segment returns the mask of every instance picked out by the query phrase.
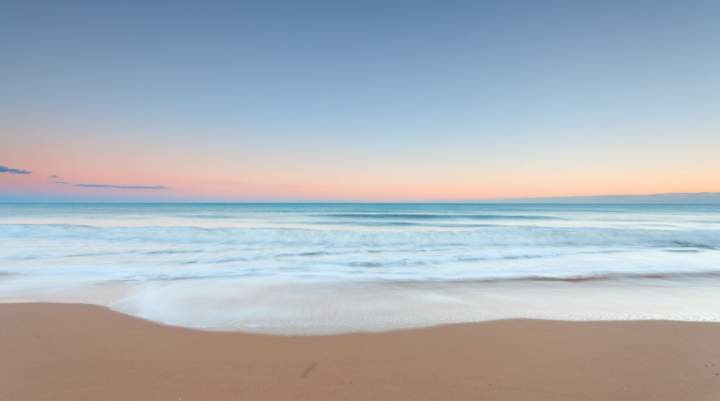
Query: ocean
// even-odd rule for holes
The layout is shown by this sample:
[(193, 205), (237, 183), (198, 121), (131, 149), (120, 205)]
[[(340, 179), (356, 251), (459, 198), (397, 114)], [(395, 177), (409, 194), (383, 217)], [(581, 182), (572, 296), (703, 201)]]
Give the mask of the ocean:
[(445, 204), (317, 204), (0, 204), (0, 302), (34, 301), (94, 303), (160, 323), (213, 330), (236, 330), (265, 333), (306, 334), (385, 330), (509, 318), (531, 318), (577, 320), (655, 319), (720, 321), (720, 205), (636, 204), (632, 205), (479, 203)]

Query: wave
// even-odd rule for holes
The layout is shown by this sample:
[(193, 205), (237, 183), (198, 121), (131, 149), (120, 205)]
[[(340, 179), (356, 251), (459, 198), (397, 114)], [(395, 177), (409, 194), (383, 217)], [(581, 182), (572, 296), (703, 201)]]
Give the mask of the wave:
[[(95, 283), (124, 283), (210, 281), (230, 283), (234, 280), (253, 280), (264, 279), (269, 286), (272, 282), (283, 283), (324, 283), (329, 285), (333, 283), (341, 284), (374, 285), (420, 287), (456, 285), (469, 286), (481, 286), (485, 284), (520, 283), (581, 283), (641, 280), (674, 281), (708, 279), (720, 279), (720, 269), (709, 269), (692, 271), (684, 270), (615, 271), (575, 272), (547, 272), (543, 274), (522, 272), (504, 274), (498, 271), (495, 275), (475, 277), (471, 276), (458, 278), (450, 277), (425, 277), (418, 275), (412, 278), (382, 277), (359, 277), (355, 280), (339, 279), (340, 278), (306, 281), (300, 276), (290, 276), (280, 277), (271, 272), (264, 272), (260, 269), (247, 269), (241, 270), (216, 272), (210, 271), (173, 272), (169, 273), (131, 272), (124, 274), (117, 272), (110, 276), (82, 272), (74, 275), (69, 272), (62, 274), (67, 281), (91, 281)], [(20, 277), (31, 278), (33, 274), (14, 271), (0, 271), (0, 280)], [(381, 263), (361, 262), (350, 262), (351, 267), (378, 268), (383, 267)], [(307, 277), (318, 277), (309, 273)], [(44, 274), (45, 278), (52, 277)]]
[(404, 244), (412, 244), (416, 249), (435, 245), (446, 246), (601, 246), (687, 248), (711, 250), (720, 249), (720, 229), (701, 228), (687, 229), (668, 229), (577, 227), (497, 226), (487, 226), (453, 230), (389, 231), (367, 231), (334, 229), (282, 228), (261, 228), (170, 226), (112, 227), (64, 224), (0, 224), (0, 239), (5, 241), (38, 239), (58, 241), (68, 240), (91, 241), (119, 241), (137, 243), (172, 244), (185, 247), (191, 244), (236, 245), (271, 245), (278, 247), (296, 245), (346, 247), (374, 247), (379, 249), (392, 248)]
[(457, 214), (435, 213), (335, 213), (333, 214), (325, 214), (320, 216), (326, 217), (339, 218), (358, 219), (360, 220), (365, 219), (394, 220), (437, 220), (456, 219), (479, 220), (559, 220), (559, 217), (539, 215), (509, 215), (487, 214)]
[[(660, 280), (711, 279), (720, 279), (720, 271), (697, 271), (693, 272), (681, 271), (667, 271), (663, 272), (628, 272), (624, 273), (600, 272), (592, 274), (562, 275), (550, 276), (535, 275), (457, 279), (434, 279), (430, 280), (420, 278), (413, 280), (394, 279), (376, 280), (360, 280), (355, 283), (401, 286), (456, 285), (481, 285), (485, 283), (555, 282), (562, 283), (574, 283), (618, 281), (634, 279), (653, 280)], [(131, 277), (112, 281), (165, 282), (199, 280), (222, 280), (244, 278), (256, 278), (254, 274), (242, 273), (214, 275), (152, 275)], [(0, 276), (8, 276), (17, 275), (17, 273), (0, 272)], [(362, 264), (362, 267), (381, 267), (377, 264)]]
[(705, 270), (703, 271), (665, 271), (649, 272), (645, 271), (627, 272), (596, 272), (588, 274), (546, 275), (533, 275), (463, 279), (454, 280), (452, 279), (423, 281), (419, 280), (397, 280), (392, 284), (401, 285), (418, 285), (429, 282), (437, 284), (464, 284), (468, 285), (485, 283), (522, 282), (526, 282), (530, 283), (537, 282), (579, 283), (592, 282), (617, 281), (634, 279), (653, 280), (670, 280), (701, 279), (705, 278), (710, 279), (720, 279), (720, 271), (716, 270)]

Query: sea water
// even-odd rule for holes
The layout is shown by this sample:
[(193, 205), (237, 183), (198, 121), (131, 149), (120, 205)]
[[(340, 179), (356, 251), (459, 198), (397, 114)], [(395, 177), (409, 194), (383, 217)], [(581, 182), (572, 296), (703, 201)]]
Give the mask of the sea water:
[(533, 318), (579, 320), (630, 319), (720, 320), (720, 205), (488, 204), (321, 204), (0, 204), (0, 302), (38, 301), (94, 303), (158, 322), (195, 328), (293, 334), (331, 333), (382, 330), (509, 318)]

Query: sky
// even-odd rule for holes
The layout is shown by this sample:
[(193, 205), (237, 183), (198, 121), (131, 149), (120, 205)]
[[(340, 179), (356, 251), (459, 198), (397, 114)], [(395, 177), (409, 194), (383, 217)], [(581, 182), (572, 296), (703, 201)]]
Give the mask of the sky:
[(720, 191), (720, 1), (214, 1), (189, 2), (7, 1), (0, 2), (0, 201), (333, 201), (441, 201), (528, 197)]

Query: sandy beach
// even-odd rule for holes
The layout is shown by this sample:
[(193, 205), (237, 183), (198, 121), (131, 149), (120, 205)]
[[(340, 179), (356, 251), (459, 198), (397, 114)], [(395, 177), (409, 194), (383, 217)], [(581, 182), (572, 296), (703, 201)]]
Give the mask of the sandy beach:
[(163, 400), (471, 400), (629, 400), (707, 401), (720, 399), (720, 323), (648, 321), (636, 322), (571, 322), (512, 320), (447, 326), (383, 333), (285, 337), (223, 332), (207, 332), (164, 326), (85, 304), (0, 304), (0, 401)]

